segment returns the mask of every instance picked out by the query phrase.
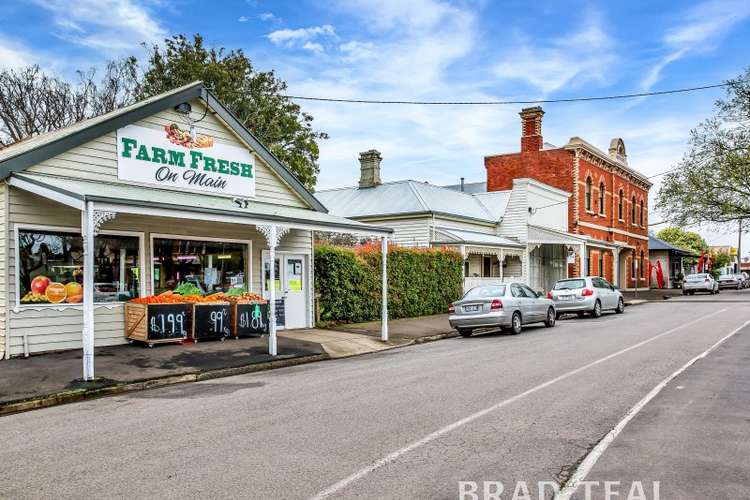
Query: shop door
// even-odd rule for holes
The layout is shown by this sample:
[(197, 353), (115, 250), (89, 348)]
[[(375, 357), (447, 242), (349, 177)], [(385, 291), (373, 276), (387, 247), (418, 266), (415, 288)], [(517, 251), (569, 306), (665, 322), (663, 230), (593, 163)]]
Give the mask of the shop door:
[[(278, 329), (293, 328), (307, 328), (306, 301), (307, 294), (305, 260), (303, 255), (277, 254), (275, 261), (275, 284), (277, 307), (277, 325)], [(263, 267), (264, 273), (262, 283), (263, 297), (270, 299), (270, 264), (269, 255), (264, 250), (263, 261)]]
[(286, 255), (283, 257), (284, 261), (283, 282), (282, 280), (283, 291), (286, 298), (286, 328), (303, 328), (307, 326), (306, 309), (306, 285), (304, 260), (304, 256), (300, 255)]

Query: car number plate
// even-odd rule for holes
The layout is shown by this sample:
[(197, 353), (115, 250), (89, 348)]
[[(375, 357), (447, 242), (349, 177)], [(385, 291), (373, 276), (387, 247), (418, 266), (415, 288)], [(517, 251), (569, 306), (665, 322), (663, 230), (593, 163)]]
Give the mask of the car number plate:
[(558, 297), (560, 301), (569, 301), (573, 299), (573, 296), (571, 295), (560, 295)]
[(480, 306), (478, 305), (468, 305), (463, 307), (465, 313), (466, 312), (477, 312), (480, 310)]

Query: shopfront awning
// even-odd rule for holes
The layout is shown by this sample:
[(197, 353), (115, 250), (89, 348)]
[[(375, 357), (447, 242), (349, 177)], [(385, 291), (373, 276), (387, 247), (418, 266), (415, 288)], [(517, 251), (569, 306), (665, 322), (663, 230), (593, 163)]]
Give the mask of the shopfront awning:
[(436, 227), (433, 244), (486, 246), (488, 247), (511, 248), (524, 248), (524, 245), (516, 241), (510, 239), (495, 235), (451, 228)]
[(14, 173), (10, 179), (11, 185), (83, 211), (87, 202), (94, 202), (97, 210), (134, 214), (245, 224), (278, 224), (289, 228), (322, 231), (338, 232), (386, 237), (394, 231), (387, 227), (371, 225), (313, 210), (258, 202), (251, 199), (232, 198), (114, 183), (29, 173)]
[(530, 225), (528, 235), (528, 243), (535, 245), (545, 244), (562, 245), (580, 245), (586, 243), (586, 239), (582, 237), (565, 232), (543, 227)]

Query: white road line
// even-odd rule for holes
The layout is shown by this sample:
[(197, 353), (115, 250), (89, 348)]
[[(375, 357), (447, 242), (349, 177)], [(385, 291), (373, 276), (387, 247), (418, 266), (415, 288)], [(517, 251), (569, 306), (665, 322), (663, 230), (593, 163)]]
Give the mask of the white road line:
[(631, 408), (623, 419), (597, 444), (581, 463), (574, 474), (570, 478), (562, 490), (555, 496), (553, 500), (569, 500), (579, 485), (586, 477), (598, 460), (614, 440), (634, 417), (657, 395), (661, 392), (666, 385), (692, 365), (709, 354), (723, 343), (745, 327), (750, 325), (750, 320), (746, 322), (731, 332), (714, 344), (710, 348), (693, 358), (665, 379), (650, 391), (647, 395)]
[(321, 500), (334, 494), (356, 481), (396, 460), (400, 457), (445, 435), (487, 414), (497, 410), (556, 383), (560, 382), (581, 372), (595, 366), (675, 332), (681, 329), (729, 310), (727, 307), (680, 325), (640, 342), (561, 375), (514, 396), (448, 425), (408, 445), (393, 452), (362, 469), (323, 490), (311, 498), (311, 500)]

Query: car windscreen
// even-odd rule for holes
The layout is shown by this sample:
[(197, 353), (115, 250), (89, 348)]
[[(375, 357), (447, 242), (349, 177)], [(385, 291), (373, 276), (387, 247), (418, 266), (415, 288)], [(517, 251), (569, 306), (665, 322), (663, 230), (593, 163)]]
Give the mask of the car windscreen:
[(575, 279), (571, 280), (564, 280), (556, 282), (553, 288), (555, 290), (569, 290), (580, 289), (585, 287), (585, 280), (581, 279)]
[(476, 287), (468, 291), (463, 298), (466, 299), (472, 299), (488, 297), (496, 297), (505, 295), (505, 285), (497, 285), (495, 286), (484, 286)]

